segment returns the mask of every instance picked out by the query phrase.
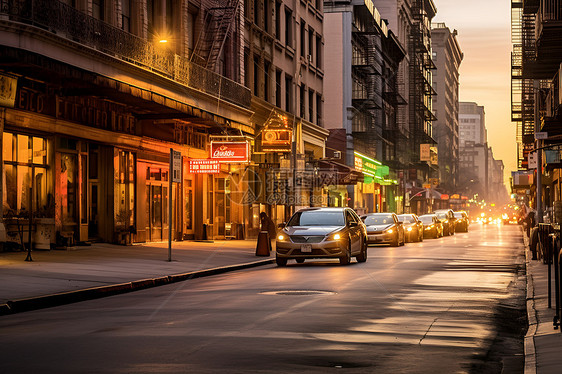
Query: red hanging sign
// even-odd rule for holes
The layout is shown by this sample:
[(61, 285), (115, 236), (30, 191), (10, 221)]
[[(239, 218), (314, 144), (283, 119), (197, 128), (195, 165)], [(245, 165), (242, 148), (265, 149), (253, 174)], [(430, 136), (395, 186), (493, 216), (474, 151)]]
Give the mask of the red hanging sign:
[(241, 142), (215, 141), (211, 141), (211, 159), (216, 160), (223, 163), (227, 162), (230, 163), (236, 162), (240, 163), (244, 163), (248, 162), (249, 156), (249, 143), (245, 141)]

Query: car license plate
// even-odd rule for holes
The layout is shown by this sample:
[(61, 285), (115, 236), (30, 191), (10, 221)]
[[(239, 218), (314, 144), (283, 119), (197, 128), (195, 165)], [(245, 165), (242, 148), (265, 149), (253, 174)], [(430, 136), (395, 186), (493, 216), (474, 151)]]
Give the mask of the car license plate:
[(301, 252), (304, 253), (308, 253), (312, 252), (312, 248), (311, 244), (303, 244), (305, 245), (301, 245)]

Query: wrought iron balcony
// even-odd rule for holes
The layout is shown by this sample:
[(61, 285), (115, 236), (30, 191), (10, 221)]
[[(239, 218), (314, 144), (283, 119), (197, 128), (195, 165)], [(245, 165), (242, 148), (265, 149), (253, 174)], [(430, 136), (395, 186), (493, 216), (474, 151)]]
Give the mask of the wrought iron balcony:
[(249, 108), (251, 101), (251, 91), (242, 85), (191, 62), (187, 59), (157, 46), (153, 43), (117, 28), (77, 10), (61, 1), (53, 0), (0, 0), (0, 20), (4, 22), (9, 21), (32, 25), (67, 39), (104, 53), (115, 58), (132, 64), (173, 80), (188, 87), (201, 91), (242, 107)]

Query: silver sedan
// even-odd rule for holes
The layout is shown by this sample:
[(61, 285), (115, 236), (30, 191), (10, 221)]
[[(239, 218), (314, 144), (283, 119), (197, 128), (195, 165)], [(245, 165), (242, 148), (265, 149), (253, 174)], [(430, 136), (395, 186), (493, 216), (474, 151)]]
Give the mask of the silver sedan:
[(278, 266), (286, 266), (288, 259), (295, 259), (299, 264), (308, 258), (338, 258), (341, 265), (350, 264), (351, 257), (356, 257), (358, 262), (365, 262), (367, 258), (367, 237), (365, 225), (353, 210), (349, 208), (308, 208), (297, 211), (290, 219), (276, 238), (276, 262)]

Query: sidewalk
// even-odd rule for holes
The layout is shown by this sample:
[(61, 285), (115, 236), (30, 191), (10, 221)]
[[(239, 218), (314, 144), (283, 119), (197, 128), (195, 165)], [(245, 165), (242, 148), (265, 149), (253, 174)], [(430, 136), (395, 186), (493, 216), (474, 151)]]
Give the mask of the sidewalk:
[(0, 315), (53, 306), (167, 284), (192, 278), (222, 273), (250, 267), (274, 263), (274, 254), (270, 257), (255, 257), (256, 240), (222, 240), (213, 242), (174, 242), (172, 248), (172, 261), (168, 263), (168, 243), (153, 243), (128, 246), (122, 246), (103, 243), (96, 243), (90, 246), (77, 246), (68, 250), (32, 251), (32, 262), (25, 262), (27, 252), (0, 252)]
[[(525, 374), (537, 374), (562, 373), (562, 334), (560, 330), (553, 330), (553, 317), (555, 313), (554, 282), (552, 284), (552, 308), (548, 309), (548, 266), (537, 260), (531, 260), (532, 256), (528, 244), (528, 239), (523, 232), (525, 246), (527, 277), (527, 311), (529, 326), (525, 339)], [(552, 269), (552, 277), (554, 277), (554, 269)]]

